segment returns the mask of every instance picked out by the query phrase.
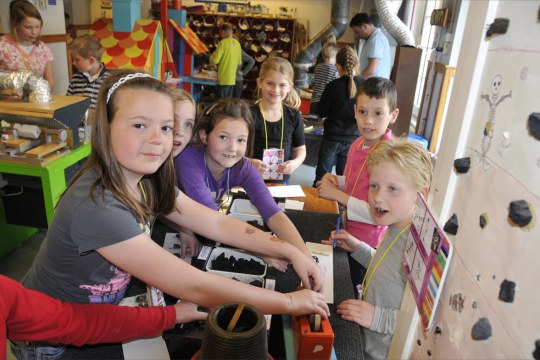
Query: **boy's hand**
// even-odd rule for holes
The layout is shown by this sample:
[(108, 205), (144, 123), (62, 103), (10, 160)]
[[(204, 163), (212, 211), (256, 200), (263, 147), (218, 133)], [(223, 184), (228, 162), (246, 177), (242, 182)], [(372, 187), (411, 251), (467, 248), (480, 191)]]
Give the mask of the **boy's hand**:
[(318, 191), (318, 197), (330, 200), (339, 201), (338, 199), (341, 197), (341, 193), (347, 195), (336, 186), (332, 183), (323, 179), (319, 182), (317, 187)]
[(327, 173), (322, 177), (321, 182), (328, 182), (338, 188), (339, 188), (339, 182), (338, 184), (337, 176), (331, 173)]
[(356, 238), (345, 230), (341, 229), (338, 234), (335, 234), (335, 231), (332, 231), (328, 240), (321, 240), (321, 243), (331, 245), (333, 245), (334, 239), (336, 242), (336, 246), (337, 246), (349, 252), (353, 252), (357, 249), (361, 242), (360, 240)]
[(323, 294), (312, 291), (310, 290), (304, 289), (298, 291), (286, 294), (289, 300), (289, 308), (287, 312), (296, 316), (310, 314), (319, 314), (322, 318), (327, 319), (330, 313), (326, 300)]
[(365, 328), (370, 329), (373, 319), (375, 310), (375, 306), (363, 300), (348, 299), (339, 304), (337, 308), (337, 313), (341, 315), (344, 320), (352, 321), (356, 323)]

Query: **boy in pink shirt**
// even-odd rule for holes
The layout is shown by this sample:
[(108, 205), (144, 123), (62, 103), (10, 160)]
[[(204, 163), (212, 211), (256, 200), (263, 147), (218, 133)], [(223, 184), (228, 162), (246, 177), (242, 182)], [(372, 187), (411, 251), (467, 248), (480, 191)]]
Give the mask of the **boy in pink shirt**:
[[(361, 84), (357, 93), (356, 102), (354, 107), (356, 120), (361, 136), (353, 142), (348, 153), (343, 176), (337, 176), (328, 172), (317, 185), (319, 197), (337, 201), (345, 210), (345, 229), (354, 236), (376, 249), (386, 228), (382, 226), (368, 224), (354, 220), (355, 214), (361, 207), (360, 200), (367, 201), (369, 175), (366, 164), (366, 160), (369, 153), (380, 142), (391, 138), (392, 134), (388, 126), (396, 121), (399, 114), (397, 106), (397, 92), (395, 86), (390, 80), (378, 77), (371, 77)], [(351, 274), (354, 283), (361, 282), (366, 269), (362, 268)]]

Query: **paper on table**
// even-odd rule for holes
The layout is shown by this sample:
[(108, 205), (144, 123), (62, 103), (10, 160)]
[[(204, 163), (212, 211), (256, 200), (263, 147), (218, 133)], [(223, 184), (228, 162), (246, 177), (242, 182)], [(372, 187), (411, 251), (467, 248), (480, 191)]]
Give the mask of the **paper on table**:
[[(170, 360), (170, 358), (166, 344), (161, 335), (154, 338), (146, 339), (139, 339), (123, 343), (122, 347), (125, 360), (133, 360), (156, 359)], [(122, 306), (126, 306), (135, 307), (139, 305), (136, 300), (137, 296), (130, 297), (127, 297), (122, 300), (119, 305)]]
[(285, 186), (269, 186), (268, 188), (270, 192), (273, 197), (304, 197), (306, 196), (302, 189), (300, 185), (287, 185)]
[(140, 339), (129, 342), (123, 343), (122, 346), (124, 357), (125, 360), (140, 360), (151, 359), (170, 360), (170, 358), (166, 344), (162, 337), (158, 335), (158, 337), (147, 339)]
[(324, 289), (324, 293), (326, 300), (328, 304), (334, 304), (334, 287), (333, 264), (333, 249), (331, 245), (321, 244), (322, 243), (305, 242), (312, 255), (318, 258), (320, 267), (322, 268), (325, 273)]
[(286, 198), (285, 205), (285, 209), (298, 210), (303, 210), (304, 206), (304, 202), (295, 200), (287, 199)]

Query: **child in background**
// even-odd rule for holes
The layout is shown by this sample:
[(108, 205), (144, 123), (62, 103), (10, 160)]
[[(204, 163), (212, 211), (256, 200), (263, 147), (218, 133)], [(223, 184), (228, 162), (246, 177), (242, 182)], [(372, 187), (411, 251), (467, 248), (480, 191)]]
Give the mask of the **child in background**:
[(91, 35), (84, 35), (73, 40), (69, 47), (71, 53), (73, 65), (77, 68), (78, 72), (73, 75), (67, 90), (66, 95), (77, 96), (84, 96), (89, 97), (91, 101), (87, 118), (86, 123), (91, 124), (95, 115), (95, 111), (98, 93), (101, 86), (104, 80), (110, 73), (101, 61), (104, 49), (98, 39)]
[[(392, 137), (391, 130), (387, 127), (396, 121), (399, 113), (397, 106), (397, 92), (395, 86), (390, 80), (378, 77), (373, 77), (364, 81), (359, 88), (354, 111), (358, 128), (362, 134), (350, 147), (343, 176), (336, 176), (328, 172), (318, 184), (318, 195), (323, 198), (337, 201), (341, 206), (346, 207), (346, 217), (345, 230), (374, 248), (378, 247), (381, 237), (385, 230), (384, 226), (368, 224), (354, 220), (355, 213), (358, 209), (358, 204), (361, 200), (366, 201), (368, 194), (368, 170), (365, 165), (368, 154), (382, 142)], [(364, 279), (365, 268), (360, 266), (356, 268), (355, 262), (350, 262), (353, 284), (358, 284)]]
[(6, 360), (6, 336), (15, 343), (36, 341), (54, 343), (77, 345), (126, 341), (138, 338), (147, 338), (156, 336), (165, 330), (172, 328), (175, 323), (183, 323), (189, 320), (203, 320), (207, 317), (207, 313), (199, 312), (197, 317), (189, 319), (184, 316), (193, 312), (191, 308), (196, 309), (196, 305), (185, 301), (179, 302), (173, 306), (136, 307), (95, 304), (74, 304), (59, 301), (39, 292), (26, 289), (19, 283), (2, 275), (0, 275), (0, 348), (0, 359)]
[[(129, 70), (116, 70), (106, 79), (101, 88), (92, 129), (92, 151), (83, 168), (74, 178), (59, 201), (45, 240), (23, 282), (29, 288), (43, 292), (55, 298), (76, 303), (105, 303), (118, 304), (123, 298), (132, 276), (177, 298), (189, 301), (206, 308), (233, 301), (251, 303), (264, 313), (319, 314), (326, 318), (329, 311), (323, 295), (308, 289), (286, 294), (278, 293), (198, 270), (156, 244), (150, 237), (151, 221), (159, 215), (176, 226), (188, 229), (207, 238), (250, 251), (290, 261), (306, 287), (318, 290), (322, 288), (323, 280), (315, 263), (296, 248), (247, 224), (196, 203), (176, 188), (172, 152), (174, 117), (173, 102), (165, 84), (147, 74)], [(41, 347), (32, 346), (18, 349), (32, 353)], [(185, 318), (195, 317), (194, 312)]]
[(237, 71), (236, 78), (236, 83), (234, 87), (233, 96), (235, 98), (241, 98), (242, 93), (243, 89), (244, 80), (244, 76), (251, 71), (255, 63), (255, 59), (248, 54), (242, 49), (241, 54), (242, 63), (239, 67)]
[(210, 57), (210, 65), (214, 66), (218, 64), (217, 97), (220, 98), (233, 97), (234, 87), (236, 83), (236, 76), (238, 68), (242, 63), (241, 45), (233, 36), (233, 29), (231, 24), (224, 22), (219, 27), (219, 33), (222, 39), (214, 52)]
[(278, 57), (270, 57), (262, 64), (257, 82), (259, 95), (259, 100), (251, 109), (255, 125), (254, 150), (252, 163), (262, 175), (269, 170), (270, 166), (262, 160), (265, 149), (282, 149), (284, 156), (283, 163), (278, 166), (277, 172), (283, 174), (283, 181), (268, 181), (288, 183), (290, 176), (303, 162), (306, 156), (306, 150), (304, 134), (304, 122), (297, 109), (300, 105), (300, 98), (293, 86), (294, 72), (291, 64), (285, 59)]
[[(221, 99), (207, 109), (198, 124), (196, 132), (201, 143), (191, 143), (175, 160), (178, 183), (183, 192), (192, 199), (212, 209), (217, 211), (222, 198), (228, 194), (233, 187), (238, 186), (243, 187), (253, 204), (257, 209), (270, 230), (280, 238), (290, 243), (299, 249), (311, 259), (311, 254), (294, 225), (278, 206), (273, 198), (259, 173), (246, 156), (253, 148), (253, 121), (249, 107), (245, 101), (237, 99)], [(286, 262), (266, 258), (267, 262), (281, 271), (285, 271), (287, 267)]]
[(338, 77), (338, 70), (336, 66), (336, 55), (338, 51), (337, 43), (333, 42), (329, 42), (323, 45), (321, 52), (323, 61), (315, 66), (313, 85), (313, 91), (310, 104), (310, 114), (317, 114), (318, 105), (322, 94), (327, 84)]
[(357, 139), (360, 134), (354, 118), (354, 107), (356, 91), (362, 80), (355, 75), (359, 64), (356, 54), (351, 47), (344, 47), (336, 54), (336, 64), (340, 77), (328, 83), (324, 89), (317, 108), (318, 116), (325, 118), (324, 125), (323, 140), (319, 150), (314, 185), (327, 173), (331, 173), (334, 165), (336, 166), (336, 175), (342, 175), (347, 161), (347, 154), (352, 143)]
[(12, 0), (9, 6), (9, 23), (10, 33), (0, 37), (0, 70), (8, 70), (13, 71), (26, 69), (35, 71), (40, 75), (48, 82), (51, 93), (54, 89), (55, 83), (54, 79), (53, 62), (54, 58), (51, 50), (40, 38), (43, 22), (41, 15), (37, 8), (30, 2), (26, 0)]
[(386, 359), (393, 335), (407, 280), (402, 263), (403, 254), (417, 198), (418, 191), (427, 199), (432, 175), (432, 164), (429, 152), (418, 143), (408, 142), (405, 137), (382, 142), (368, 154), (367, 165), (369, 172), (369, 185), (368, 204), (362, 201), (365, 216), (356, 220), (376, 223), (388, 227), (384, 239), (376, 250), (346, 231), (333, 232), (329, 240), (322, 243), (332, 244), (335, 239), (337, 246), (353, 253), (352, 257), (368, 269), (359, 298), (346, 300), (337, 306), (337, 311), (343, 319), (357, 323), (362, 327), (365, 341), (363, 345), (365, 359)]

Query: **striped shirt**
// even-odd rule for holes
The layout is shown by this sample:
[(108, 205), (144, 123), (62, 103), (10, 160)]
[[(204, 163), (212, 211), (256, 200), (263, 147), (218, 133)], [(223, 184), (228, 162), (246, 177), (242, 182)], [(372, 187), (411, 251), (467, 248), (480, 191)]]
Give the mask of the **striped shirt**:
[(101, 85), (106, 77), (110, 74), (110, 71), (106, 69), (103, 63), (99, 74), (97, 78), (92, 81), (88, 78), (86, 74), (81, 73), (77, 73), (72, 76), (66, 95), (77, 96), (83, 96), (91, 98), (90, 109), (94, 109), (96, 106), (97, 98)]
[(329, 82), (333, 80), (338, 78), (338, 73), (337, 68), (335, 64), (330, 64), (320, 63), (316, 65), (314, 72), (313, 92), (312, 95), (311, 102), (319, 102), (324, 89)]

